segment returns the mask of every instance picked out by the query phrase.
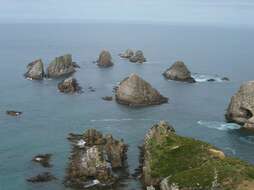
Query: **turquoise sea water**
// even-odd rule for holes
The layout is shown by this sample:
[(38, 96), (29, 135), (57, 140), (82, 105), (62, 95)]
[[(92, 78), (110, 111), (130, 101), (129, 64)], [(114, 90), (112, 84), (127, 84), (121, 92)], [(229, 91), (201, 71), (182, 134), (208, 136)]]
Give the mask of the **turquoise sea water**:
[[(138, 147), (142, 142), (145, 134), (152, 125), (162, 119), (170, 122), (175, 128), (178, 134), (204, 140), (217, 146), (228, 154), (254, 163), (254, 135), (239, 130), (237, 126), (224, 123), (224, 114), (230, 99), (244, 81), (253, 80), (254, 60), (252, 37), (254, 29), (245, 27), (190, 25), (130, 24), (109, 24), (103, 23), (91, 24), (50, 24), (0, 24), (0, 101), (0, 190), (61, 190), (65, 189), (62, 182), (67, 164), (70, 147), (66, 138), (69, 132), (80, 133), (92, 127), (106, 133), (112, 133), (115, 137), (123, 138), (129, 146), (128, 161), (130, 173), (138, 166)], [(82, 67), (74, 75), (84, 89), (84, 93), (76, 95), (67, 95), (59, 93), (56, 88), (58, 80), (30, 81), (23, 78), (26, 65), (35, 59), (40, 58), (47, 64), (55, 57), (67, 53), (71, 53), (74, 60)], [(137, 73), (159, 90), (163, 95), (169, 97), (169, 104), (144, 108), (135, 109), (102, 100), (101, 97), (111, 95), (113, 87), (124, 78), (133, 72)], [(176, 60), (184, 60), (192, 72), (206, 74), (216, 74), (229, 77), (231, 82), (224, 82), (188, 84), (165, 80), (160, 74)], [(59, 180), (43, 184), (31, 184), (26, 182), (26, 178), (46, 170), (31, 162), (32, 157), (40, 153), (53, 153), (52, 162), (54, 166), (50, 170)], [(119, 58), (118, 54), (128, 48), (139, 49), (143, 50), (148, 62), (142, 65), (133, 64)], [(97, 57), (100, 51), (104, 48), (108, 49), (112, 54), (115, 65), (111, 68), (105, 69), (98, 68), (92, 63)], [(138, 181), (128, 179), (125, 183), (128, 190), (141, 188)], [(12, 109), (24, 112), (21, 117), (15, 118), (6, 115), (4, 111)], [(93, 86), (97, 91), (89, 93), (88, 86)]]

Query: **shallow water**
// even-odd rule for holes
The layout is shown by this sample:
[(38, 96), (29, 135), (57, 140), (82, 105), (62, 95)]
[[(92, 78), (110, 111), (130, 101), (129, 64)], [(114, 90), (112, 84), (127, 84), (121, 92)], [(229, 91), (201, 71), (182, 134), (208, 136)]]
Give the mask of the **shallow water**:
[[(244, 81), (252, 80), (254, 67), (253, 41), (252, 36), (254, 29), (249, 28), (204, 26), (200, 25), (191, 25), (108, 24), (0, 24), (0, 55), (1, 59), (0, 68), (0, 86), (1, 90), (0, 95), (1, 102), (0, 107), (0, 190), (7, 190), (63, 190), (62, 180), (67, 163), (70, 147), (66, 138), (69, 132), (80, 133), (92, 127), (106, 133), (111, 133), (116, 137), (124, 139), (129, 146), (128, 157), (129, 167), (131, 174), (138, 165), (138, 147), (142, 142), (144, 135), (153, 124), (162, 119), (170, 122), (175, 128), (178, 134), (192, 137), (209, 142), (222, 149), (228, 154), (254, 163), (254, 135), (240, 130), (235, 126), (224, 124), (224, 114), (231, 97)], [(67, 95), (61, 94), (56, 90), (57, 80), (32, 81), (26, 80), (22, 76), (25, 71), (26, 64), (37, 58), (42, 58), (46, 64), (55, 57), (65, 53), (72, 53), (74, 59), (81, 67), (75, 75), (85, 92), (77, 95)], [(113, 86), (133, 72), (137, 73), (159, 90), (163, 95), (170, 98), (169, 104), (135, 109), (119, 105), (114, 102), (103, 101), (101, 97), (111, 95)], [(190, 84), (165, 80), (161, 73), (177, 59), (183, 60), (194, 73), (202, 73), (230, 77), (230, 82), (206, 82)], [(39, 166), (31, 162), (32, 157), (39, 153), (53, 153), (53, 166), (50, 170), (59, 180), (43, 184), (30, 184), (24, 179), (45, 170)], [(116, 56), (127, 48), (142, 49), (149, 62), (142, 65), (135, 65)], [(97, 57), (99, 52), (105, 48), (110, 49), (115, 63), (114, 67), (106, 69), (99, 69), (92, 63)], [(13, 109), (24, 112), (20, 117), (14, 118), (6, 115), (4, 111)], [(125, 180), (127, 185), (124, 189), (140, 189), (140, 184), (133, 180)], [(88, 86), (93, 86), (97, 91), (89, 92)]]

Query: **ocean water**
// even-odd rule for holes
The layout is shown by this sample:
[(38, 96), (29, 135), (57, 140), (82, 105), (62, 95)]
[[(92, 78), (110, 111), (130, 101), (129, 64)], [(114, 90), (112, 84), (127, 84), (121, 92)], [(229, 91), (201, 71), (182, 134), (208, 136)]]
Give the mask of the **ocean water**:
[[(145, 134), (151, 126), (160, 120), (166, 120), (174, 126), (178, 134), (195, 138), (206, 141), (222, 149), (229, 155), (254, 163), (254, 134), (239, 130), (239, 126), (225, 123), (224, 114), (231, 97), (244, 81), (253, 80), (254, 60), (253, 47), (254, 42), (253, 35), (254, 29), (250, 27), (199, 25), (186, 25), (107, 23), (45, 24), (30, 24), (0, 24), (0, 114), (0, 190), (66, 190), (62, 183), (70, 149), (69, 143), (66, 138), (70, 132), (81, 133), (90, 128), (95, 128), (105, 133), (111, 133), (114, 137), (121, 138), (129, 145), (128, 158), (129, 172), (133, 173), (138, 164), (138, 147), (142, 142)], [(58, 93), (56, 86), (59, 80), (30, 81), (23, 78), (27, 63), (41, 57), (46, 65), (55, 57), (66, 53), (71, 53), (74, 59), (81, 67), (74, 75), (84, 90), (83, 94), (69, 95)], [(158, 106), (134, 109), (111, 102), (103, 101), (100, 97), (112, 95), (113, 86), (131, 73), (137, 73), (149, 82), (165, 96), (169, 97), (169, 103)], [(192, 72), (210, 76), (225, 76), (230, 78), (230, 82), (203, 82), (191, 84), (165, 80), (161, 73), (177, 60), (183, 60)], [(59, 180), (41, 184), (31, 184), (26, 182), (26, 178), (44, 171), (45, 169), (31, 162), (32, 157), (40, 153), (52, 153), (52, 168), (46, 170), (52, 172)], [(118, 57), (118, 54), (128, 48), (139, 49), (143, 50), (148, 62), (141, 65), (131, 63)], [(115, 65), (111, 68), (101, 69), (92, 63), (102, 49), (108, 49), (112, 54)], [(124, 190), (141, 189), (140, 183), (132, 179), (126, 179)], [(20, 110), (24, 114), (16, 118), (5, 115), (5, 110)], [(93, 86), (97, 91), (89, 93), (88, 86)]]

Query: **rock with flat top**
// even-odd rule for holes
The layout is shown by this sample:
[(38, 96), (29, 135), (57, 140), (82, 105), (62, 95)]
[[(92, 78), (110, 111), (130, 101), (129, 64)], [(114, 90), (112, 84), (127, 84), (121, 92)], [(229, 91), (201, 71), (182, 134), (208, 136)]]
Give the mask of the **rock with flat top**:
[(50, 78), (56, 78), (68, 76), (75, 72), (76, 64), (76, 63), (73, 64), (72, 60), (72, 56), (71, 54), (67, 54), (59, 57), (56, 57), (49, 65), (47, 69), (47, 77)]

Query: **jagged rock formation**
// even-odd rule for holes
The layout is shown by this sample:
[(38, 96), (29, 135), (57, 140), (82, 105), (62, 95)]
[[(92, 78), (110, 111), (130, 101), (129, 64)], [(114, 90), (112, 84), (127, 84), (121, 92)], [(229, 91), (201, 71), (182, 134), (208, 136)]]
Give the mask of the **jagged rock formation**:
[(146, 62), (146, 58), (144, 56), (142, 51), (141, 50), (137, 50), (139, 51), (136, 51), (134, 55), (129, 58), (130, 62), (139, 63), (141, 63)]
[(232, 97), (225, 116), (226, 116), (227, 121), (232, 122), (238, 123), (239, 124), (246, 128), (254, 129), (254, 115), (253, 117), (254, 111), (254, 81), (249, 81), (242, 85), (237, 93)]
[(57, 78), (67, 76), (75, 72), (75, 68), (77, 67), (76, 63), (73, 63), (72, 60), (72, 55), (68, 54), (58, 57), (56, 57), (49, 65), (47, 69), (47, 77), (50, 78)]
[(81, 88), (78, 83), (76, 79), (72, 77), (68, 78), (59, 83), (58, 86), (59, 91), (65, 93), (72, 93), (79, 92), (77, 93), (81, 92)]
[(132, 49), (128, 49), (123, 53), (119, 54), (120, 57), (123, 58), (129, 59), (130, 58), (133, 56), (134, 56), (134, 51)]
[(209, 144), (191, 138), (183, 137), (176, 135), (173, 127), (163, 120), (150, 129), (145, 137), (142, 149), (141, 162), (141, 179), (145, 186), (153, 186), (158, 188), (161, 190), (213, 190), (223, 190), (227, 189), (242, 190), (251, 190), (254, 186), (254, 166), (234, 158), (226, 157), (223, 152)]
[(27, 65), (27, 72), (24, 74), (25, 78), (31, 79), (34, 80), (41, 80), (43, 79), (45, 75), (44, 72), (44, 68), (43, 63), (41, 59), (37, 59), (39, 60), (36, 60), (32, 62)]
[(115, 169), (124, 169), (125, 165), (127, 146), (123, 142), (115, 139), (110, 135), (106, 135), (104, 136), (99, 132), (94, 129), (88, 129), (84, 134), (80, 135), (70, 134), (69, 139), (72, 143), (73, 146), (65, 182), (66, 186), (88, 188), (96, 186), (97, 187), (110, 186), (115, 184), (120, 177), (115, 173)]
[(98, 66), (101, 67), (108, 67), (113, 66), (112, 58), (110, 52), (106, 50), (103, 50), (100, 54), (98, 60), (96, 61)]
[(163, 76), (168, 79), (171, 80), (181, 81), (193, 83), (195, 82), (194, 78), (191, 77), (191, 73), (188, 69), (184, 62), (180, 61), (176, 61), (172, 66), (163, 73)]
[(122, 81), (116, 89), (115, 96), (116, 101), (121, 104), (132, 106), (141, 106), (156, 105), (168, 102), (168, 98), (167, 98), (163, 96), (147, 82), (140, 77), (136, 74), (131, 74), (131, 75)]

